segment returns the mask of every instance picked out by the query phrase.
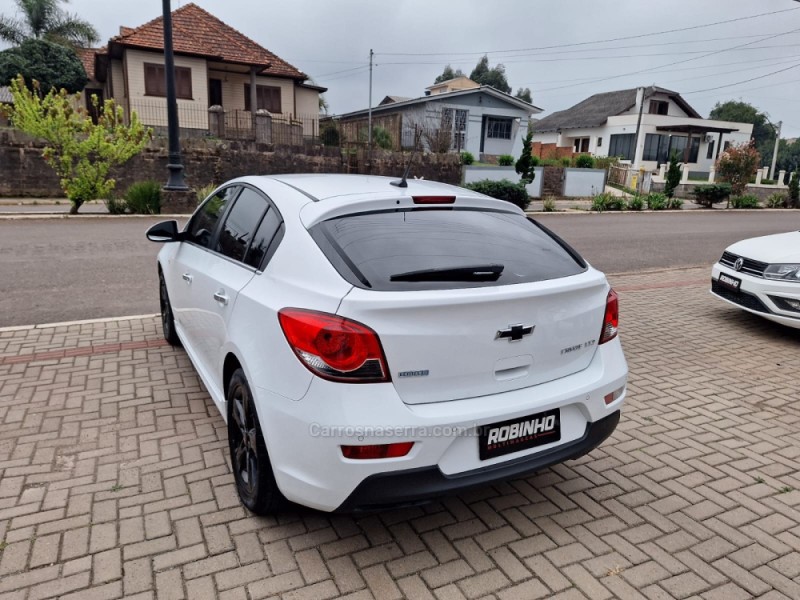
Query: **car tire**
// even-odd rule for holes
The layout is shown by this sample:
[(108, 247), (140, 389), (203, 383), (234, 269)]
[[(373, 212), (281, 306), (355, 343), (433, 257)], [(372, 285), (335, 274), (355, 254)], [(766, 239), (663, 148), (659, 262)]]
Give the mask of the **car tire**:
[(285, 505), (285, 499), (278, 488), (264, 440), (253, 397), (248, 382), (242, 369), (237, 369), (231, 377), (226, 396), (229, 409), (228, 418), (228, 434), (231, 464), (238, 494), (243, 505), (255, 514), (264, 515), (274, 513)]
[(161, 312), (161, 316), (163, 335), (166, 341), (172, 346), (179, 347), (182, 345), (175, 328), (174, 316), (169, 298), (163, 273), (159, 272), (159, 296)]

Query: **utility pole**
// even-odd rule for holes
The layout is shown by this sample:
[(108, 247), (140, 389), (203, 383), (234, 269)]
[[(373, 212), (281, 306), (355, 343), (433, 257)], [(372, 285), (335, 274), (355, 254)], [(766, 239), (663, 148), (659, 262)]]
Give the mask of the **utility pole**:
[(368, 148), (371, 156), (372, 142), (372, 88), (373, 66), (373, 50), (370, 48), (369, 61), (369, 99), (368, 122)]
[(184, 177), (184, 168), (181, 161), (179, 134), (179, 126), (176, 93), (173, 46), (171, 11), (170, 0), (162, 0), (163, 12), (163, 25), (165, 64), (166, 92), (168, 127), (168, 140), (169, 150), (167, 167), (169, 171), (168, 181), (163, 189), (184, 191), (188, 190)]
[(780, 137), (782, 126), (782, 120), (777, 123), (776, 137), (773, 154), (770, 172), (770, 179), (775, 179), (775, 173), (777, 157), (779, 147)]

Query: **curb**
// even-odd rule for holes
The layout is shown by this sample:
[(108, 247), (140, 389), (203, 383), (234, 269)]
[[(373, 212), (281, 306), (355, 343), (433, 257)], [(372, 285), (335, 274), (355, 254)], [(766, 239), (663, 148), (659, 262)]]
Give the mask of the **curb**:
[(159, 317), (160, 313), (154, 313), (150, 314), (145, 314), (120, 317), (115, 317), (92, 319), (58, 322), (42, 324), (0, 327), (0, 332), (9, 332), (35, 330), (79, 325), (98, 324), (116, 322), (122, 322), (136, 320), (140, 320), (148, 318)]
[(104, 213), (71, 215), (63, 213), (23, 213), (0, 213), (0, 220), (28, 220), (61, 219), (124, 219), (131, 218), (135, 219), (156, 218), (164, 218), (168, 219), (179, 218), (189, 218), (192, 214), (169, 214), (147, 215), (112, 215)]

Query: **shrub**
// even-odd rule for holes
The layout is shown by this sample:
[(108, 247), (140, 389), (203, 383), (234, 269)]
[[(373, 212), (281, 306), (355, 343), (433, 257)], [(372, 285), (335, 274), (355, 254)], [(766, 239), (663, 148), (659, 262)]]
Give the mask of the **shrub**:
[(743, 195), (739, 196), (735, 196), (731, 198), (731, 207), (735, 209), (739, 209), (760, 208), (760, 205), (758, 197), (754, 195)]
[(161, 187), (159, 183), (154, 181), (144, 181), (132, 184), (128, 189), (125, 195), (125, 201), (130, 212), (136, 214), (156, 214), (160, 213)]
[(579, 154), (575, 159), (575, 167), (580, 168), (589, 169), (593, 169), (595, 166), (595, 159), (591, 155), (585, 154)]
[(665, 185), (664, 194), (669, 198), (673, 197), (675, 190), (680, 183), (681, 179), (681, 172), (678, 160), (678, 156), (677, 152), (673, 152), (670, 157), (668, 167), (665, 176)]
[(760, 164), (760, 155), (752, 141), (749, 143), (730, 147), (723, 153), (718, 162), (717, 171), (720, 181), (730, 183), (731, 191), (734, 195), (742, 195), (749, 180)]
[(694, 195), (698, 204), (704, 207), (712, 208), (713, 204), (721, 202), (730, 196), (732, 191), (732, 186), (728, 183), (722, 183), (720, 184), (699, 185), (694, 188)]
[(628, 198), (626, 209), (634, 211), (640, 211), (643, 209), (645, 202), (644, 198), (640, 195), (635, 195)]
[(515, 171), (520, 175), (522, 183), (530, 183), (534, 180), (535, 176), (534, 168), (538, 162), (538, 158), (532, 155), (532, 138), (533, 134), (530, 130), (523, 141), (523, 146), (521, 154), (515, 165)]
[(666, 208), (672, 210), (678, 210), (682, 208), (684, 201), (679, 198), (673, 197), (667, 199), (667, 204)]
[(466, 188), (488, 196), (510, 202), (518, 206), (524, 210), (528, 207), (530, 200), (524, 184), (512, 182), (506, 179), (499, 181), (486, 179), (465, 185)]
[(562, 167), (564, 166), (561, 161), (562, 160), (556, 159), (544, 159), (539, 163), (543, 166), (548, 167)]
[(105, 199), (105, 204), (109, 213), (110, 214), (115, 215), (124, 214), (127, 209), (127, 205), (125, 200), (120, 198), (112, 198)]
[(373, 142), (380, 148), (386, 150), (391, 150), (393, 145), (391, 135), (388, 130), (379, 126), (373, 127), (372, 136)]
[(778, 182), (776, 180), (766, 179), (762, 179), (762, 182), (760, 182), (764, 185), (774, 185)]
[(796, 170), (792, 175), (790, 179), (789, 186), (789, 194), (790, 202), (791, 206), (797, 207), (800, 200), (800, 180), (798, 177), (798, 171)]
[(648, 209), (653, 210), (663, 210), (667, 208), (668, 204), (668, 198), (665, 194), (661, 193), (655, 193), (655, 192), (647, 195), (645, 199), (646, 204)]
[(592, 209), (599, 212), (608, 211), (621, 211), (625, 206), (625, 202), (624, 198), (611, 195), (607, 193), (602, 193), (595, 196), (592, 201)]
[(765, 204), (769, 208), (782, 208), (788, 206), (788, 195), (781, 193), (777, 192), (772, 194), (766, 199)]
[(467, 151), (462, 151), (460, 157), (461, 155), (461, 160), (462, 164), (467, 165), (471, 165), (473, 164), (475, 159), (473, 154)]
[(572, 159), (568, 157), (562, 157), (560, 160), (561, 166), (566, 168), (571, 167), (572, 163)]
[(548, 197), (543, 200), (543, 212), (553, 212), (556, 210), (556, 206), (555, 199), (551, 197)]
[(503, 154), (498, 157), (498, 164), (501, 166), (512, 166), (515, 161), (513, 156), (508, 154)]
[(619, 162), (619, 157), (594, 157), (595, 164), (595, 168), (602, 169), (607, 169), (611, 166), (616, 166)]
[(205, 200), (215, 190), (217, 186), (212, 183), (207, 184), (207, 185), (200, 187), (195, 190), (197, 196), (198, 204)]
[(340, 146), (340, 134), (338, 129), (335, 124), (329, 122), (322, 127), (320, 133), (320, 142), (326, 146)]

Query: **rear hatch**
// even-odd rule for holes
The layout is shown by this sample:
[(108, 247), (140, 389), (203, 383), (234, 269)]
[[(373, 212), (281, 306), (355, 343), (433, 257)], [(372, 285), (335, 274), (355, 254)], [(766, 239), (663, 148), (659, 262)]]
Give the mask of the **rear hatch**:
[(314, 225), (311, 234), (340, 273), (354, 285), (337, 310), (341, 316), (361, 322), (376, 331), (384, 348), (393, 383), (404, 402), (411, 404), (447, 401), (508, 391), (554, 380), (587, 368), (598, 344), (609, 286), (602, 274), (592, 269), (563, 242), (519, 213), (497, 211), (423, 208), (345, 215)]

